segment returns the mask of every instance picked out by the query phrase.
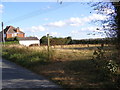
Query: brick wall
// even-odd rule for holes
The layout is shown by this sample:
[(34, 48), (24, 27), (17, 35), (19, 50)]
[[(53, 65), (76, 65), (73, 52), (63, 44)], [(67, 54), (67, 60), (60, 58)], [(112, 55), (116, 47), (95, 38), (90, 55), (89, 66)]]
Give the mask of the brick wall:
[(12, 34), (6, 34), (6, 38), (12, 38)]
[(17, 34), (18, 37), (24, 37), (24, 34)]
[[(24, 34), (17, 34), (17, 37), (24, 37), (26, 35)], [(8, 34), (7, 33), (6, 38), (12, 38), (12, 34)]]

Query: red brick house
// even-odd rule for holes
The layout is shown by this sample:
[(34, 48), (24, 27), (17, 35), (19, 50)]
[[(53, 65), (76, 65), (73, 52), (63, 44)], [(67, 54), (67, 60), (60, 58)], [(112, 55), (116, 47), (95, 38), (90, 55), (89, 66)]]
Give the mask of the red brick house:
[[(21, 31), (20, 31), (19, 27), (16, 28), (12, 26), (7, 26), (4, 30), (4, 35), (5, 39), (16, 37), (25, 37), (25, 33)], [(0, 35), (2, 35), (3, 31), (0, 32), (1, 34)]]

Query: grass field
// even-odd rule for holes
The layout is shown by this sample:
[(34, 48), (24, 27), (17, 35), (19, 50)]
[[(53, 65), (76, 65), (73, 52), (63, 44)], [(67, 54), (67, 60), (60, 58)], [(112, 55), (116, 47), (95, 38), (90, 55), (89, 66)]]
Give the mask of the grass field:
[[(114, 87), (114, 84), (108, 80), (105, 80), (103, 75), (95, 68), (94, 64), (91, 59), (92, 59), (94, 50), (98, 49), (95, 47), (100, 47), (100, 45), (72, 45), (56, 46), (52, 46), (49, 55), (50, 53), (49, 61), (48, 58), (47, 46), (33, 47), (26, 47), (18, 45), (5, 45), (7, 46), (3, 47), (3, 51), (2, 53), (3, 57), (14, 62), (23, 66), (31, 70), (36, 73), (41, 75), (41, 74), (45, 76), (49, 79), (55, 82), (60, 85), (61, 85), (65, 88), (87, 88), (107, 88)], [(107, 44), (106, 46), (105, 44), (106, 54), (112, 53), (111, 52), (109, 49), (113, 49), (111, 47), (109, 48)]]

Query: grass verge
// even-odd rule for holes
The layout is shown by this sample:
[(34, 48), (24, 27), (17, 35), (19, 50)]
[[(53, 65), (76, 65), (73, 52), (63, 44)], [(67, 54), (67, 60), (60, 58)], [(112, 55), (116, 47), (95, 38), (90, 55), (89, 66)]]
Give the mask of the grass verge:
[(43, 47), (25, 47), (18, 45), (6, 45), (3, 49), (2, 56), (7, 59), (25, 67), (29, 69), (38, 74), (46, 76), (46, 77), (60, 85), (61, 85), (65, 88), (73, 89), (74, 88), (111, 88), (115, 87), (113, 83), (108, 80), (104, 80), (104, 76), (94, 67), (94, 65), (91, 60), (93, 51), (95, 50), (91, 49), (87, 49), (81, 50), (83, 49), (78, 50), (74, 49), (54, 49), (50, 50), (50, 61), (48, 61), (48, 56), (47, 49)]

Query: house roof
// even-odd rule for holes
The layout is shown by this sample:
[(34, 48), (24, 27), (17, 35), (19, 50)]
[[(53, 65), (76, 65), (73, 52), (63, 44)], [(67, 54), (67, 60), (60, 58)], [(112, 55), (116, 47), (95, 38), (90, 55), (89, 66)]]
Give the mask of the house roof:
[[(21, 31), (20, 32), (19, 28), (16, 28), (12, 26), (7, 26), (4, 30), (5, 35), (7, 33), (16, 33), (18, 30), (18, 33), (25, 33)], [(0, 32), (1, 34), (3, 31)]]
[(36, 37), (21, 37), (23, 38), (19, 38), (19, 40), (40, 40)]

